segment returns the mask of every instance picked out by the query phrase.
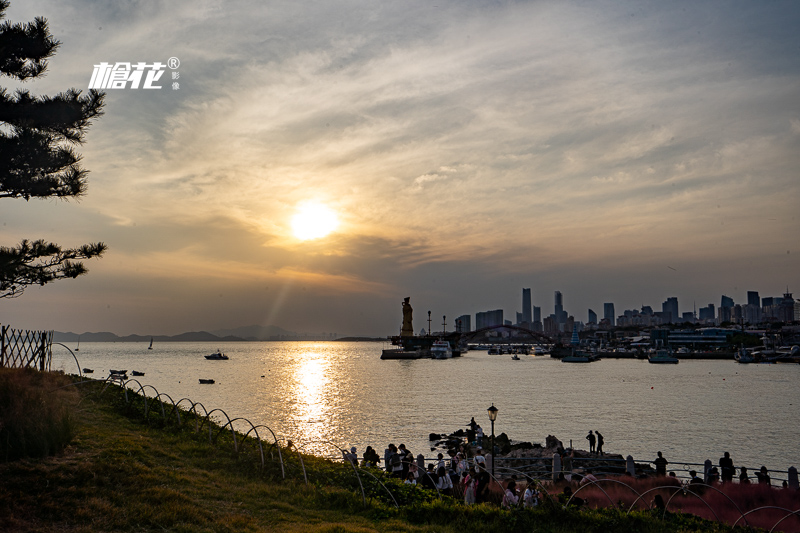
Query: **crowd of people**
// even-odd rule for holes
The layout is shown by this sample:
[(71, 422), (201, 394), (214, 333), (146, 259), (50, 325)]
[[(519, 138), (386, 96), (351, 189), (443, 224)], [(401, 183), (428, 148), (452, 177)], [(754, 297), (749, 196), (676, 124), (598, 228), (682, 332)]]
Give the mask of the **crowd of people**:
[[(726, 483), (733, 482), (736, 472), (736, 468), (731, 457), (729, 452), (726, 451), (718, 462), (718, 466), (712, 466), (704, 472), (704, 477), (699, 477), (696, 470), (689, 470), (690, 479), (688, 484), (706, 484), (710, 485), (718, 483)], [(663, 456), (662, 452), (658, 450), (656, 459), (653, 461), (657, 476), (667, 476), (667, 466), (669, 463)], [(764, 465), (759, 470), (754, 473), (756, 479), (759, 484), (771, 485), (771, 479), (769, 474), (769, 470)], [(740, 473), (738, 477), (738, 482), (744, 484), (748, 484), (752, 482), (746, 467), (740, 467)], [(670, 471), (669, 476), (675, 477), (675, 473)], [(783, 482), (784, 488), (788, 485), (786, 481)]]
[[(439, 453), (435, 461), (426, 465), (426, 458), (421, 454), (415, 455), (403, 445), (388, 444), (382, 458), (372, 446), (367, 446), (360, 460), (360, 466), (385, 469), (387, 476), (401, 480), (405, 483), (436, 491), (444, 495), (462, 498), (467, 505), (481, 503), (490, 500), (490, 486), (492, 482), (490, 456), (484, 456), (478, 436), (482, 436), (482, 431), (473, 418), (468, 426), (466, 443), (462, 443), (457, 450), (450, 450), (446, 459), (443, 453)], [(503, 485), (502, 507), (535, 507), (541, 502), (541, 494), (534, 483), (526, 483), (524, 490), (517, 487), (517, 478), (513, 474)], [(689, 485), (733, 482), (737, 470), (729, 453), (725, 452), (718, 462), (718, 466), (706, 466), (703, 477), (698, 476), (695, 470), (690, 471)], [(587, 470), (575, 475), (572, 468), (574, 450), (558, 448), (563, 467), (557, 481), (567, 481), (564, 477), (564, 471), (573, 473), (569, 476), (572, 482), (578, 481), (580, 485), (598, 480)], [(598, 430), (590, 430), (587, 437), (591, 454), (603, 455), (604, 437)], [(676, 477), (674, 472), (667, 473), (668, 462), (660, 450), (652, 462), (655, 466), (656, 475)], [(770, 485), (771, 481), (767, 468), (763, 466), (754, 474), (758, 483)], [(560, 498), (579, 506), (583, 500), (572, 496), (569, 484)], [(356, 448), (352, 447), (349, 452), (344, 452), (344, 458), (355, 465), (359, 465), (359, 459)], [(739, 467), (738, 483), (752, 483), (746, 467)]]

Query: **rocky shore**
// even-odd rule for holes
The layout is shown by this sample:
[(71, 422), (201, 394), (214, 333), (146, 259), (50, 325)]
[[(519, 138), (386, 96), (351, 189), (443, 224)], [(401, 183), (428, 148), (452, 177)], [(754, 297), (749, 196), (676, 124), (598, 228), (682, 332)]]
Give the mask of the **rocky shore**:
[[(585, 475), (590, 473), (594, 475), (627, 475), (626, 459), (623, 455), (614, 453), (597, 454), (589, 451), (566, 446), (556, 437), (552, 435), (547, 436), (544, 444), (521, 441), (512, 441), (505, 432), (495, 436), (495, 444), (496, 455), (494, 466), (498, 477), (504, 477), (516, 472), (538, 478), (554, 476), (552, 469), (554, 457), (557, 456), (561, 466), (560, 470), (568, 480), (572, 474)], [(480, 443), (476, 440), (468, 441), (468, 431), (460, 429), (448, 434), (430, 433), (429, 437), (431, 444), (431, 451), (439, 451), (452, 457), (459, 452), (466, 453), (469, 458), (475, 457), (481, 451), (485, 454), (489, 454), (491, 449), (491, 436), (484, 436)], [(655, 469), (648, 463), (635, 463), (635, 477), (655, 476)]]

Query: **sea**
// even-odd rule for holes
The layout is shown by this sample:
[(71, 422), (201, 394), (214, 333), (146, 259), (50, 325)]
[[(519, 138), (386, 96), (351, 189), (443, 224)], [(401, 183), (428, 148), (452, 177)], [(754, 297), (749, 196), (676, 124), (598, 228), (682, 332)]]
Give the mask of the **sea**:
[[(738, 466), (747, 466), (752, 472), (764, 465), (782, 479), (790, 466), (800, 466), (800, 364), (738, 364), (733, 361), (683, 360), (677, 365), (651, 365), (646, 360), (605, 359), (589, 364), (570, 364), (545, 356), (520, 355), (519, 362), (506, 355), (490, 355), (485, 351), (470, 351), (461, 357), (445, 360), (380, 360), (381, 349), (391, 347), (381, 342), (304, 342), (156, 343), (151, 350), (146, 343), (83, 343), (78, 346), (53, 345), (52, 369), (77, 374), (79, 368), (93, 368), (92, 379), (104, 379), (112, 368), (146, 373), (137, 379), (148, 395), (166, 394), (175, 402), (200, 402), (206, 410), (221, 409), (231, 418), (245, 418), (255, 425), (265, 425), (281, 439), (289, 439), (306, 452), (329, 457), (341, 457), (339, 450), (355, 446), (360, 456), (368, 444), (382, 456), (387, 443), (403, 444), (415, 454), (436, 457), (429, 435), (465, 429), (472, 416), (488, 436), (492, 432), (486, 409), (493, 405), (499, 410), (495, 424), (495, 435), (505, 433), (513, 440), (543, 444), (549, 434), (578, 449), (588, 449), (588, 430), (599, 430), (605, 438), (605, 452), (632, 456), (638, 462), (652, 461), (660, 450), (670, 462), (701, 463), (709, 458), (715, 465), (726, 450)], [(204, 356), (220, 350), (231, 358), (226, 361), (205, 360)], [(200, 384), (198, 379), (215, 379), (214, 385)], [(273, 437), (262, 427), (261, 436)]]

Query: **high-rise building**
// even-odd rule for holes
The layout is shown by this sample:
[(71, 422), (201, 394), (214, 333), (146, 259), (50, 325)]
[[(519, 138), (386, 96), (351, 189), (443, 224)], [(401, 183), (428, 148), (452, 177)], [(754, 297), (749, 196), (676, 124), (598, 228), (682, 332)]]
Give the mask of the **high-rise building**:
[(471, 332), (471, 315), (461, 315), (456, 320), (456, 327), (459, 328), (461, 332)]
[(532, 316), (532, 311), (531, 288), (522, 288), (522, 322), (526, 322), (530, 324), (533, 321)]
[(563, 299), (562, 295), (560, 291), (555, 291), (555, 307), (554, 318), (557, 324), (562, 326), (566, 323), (568, 314), (563, 308)]
[(663, 318), (666, 322), (671, 323), (676, 323), (681, 317), (679, 313), (678, 306), (678, 302), (677, 297), (669, 297), (666, 301), (662, 303), (662, 310)]
[(699, 319), (702, 321), (708, 321), (706, 322), (714, 321), (716, 317), (715, 314), (715, 309), (714, 304), (709, 303), (707, 307), (701, 307), (699, 310)]
[(747, 291), (747, 305), (758, 307), (762, 307), (761, 306), (759, 295), (758, 291)]
[(486, 327), (496, 326), (500, 326), (504, 325), (503, 312), (502, 308), (497, 310), (476, 313), (476, 324), (475, 329), (479, 330)]
[(534, 306), (533, 309), (533, 321), (541, 323), (542, 322), (541, 315), (541, 307)]
[(735, 304), (733, 299), (727, 296), (723, 295), (722, 294), (720, 308), (733, 308)]
[(591, 324), (597, 324), (597, 315), (592, 309), (588, 309), (588, 323)]
[(614, 303), (604, 303), (604, 320), (607, 320), (610, 326), (616, 326), (616, 320), (614, 308)]

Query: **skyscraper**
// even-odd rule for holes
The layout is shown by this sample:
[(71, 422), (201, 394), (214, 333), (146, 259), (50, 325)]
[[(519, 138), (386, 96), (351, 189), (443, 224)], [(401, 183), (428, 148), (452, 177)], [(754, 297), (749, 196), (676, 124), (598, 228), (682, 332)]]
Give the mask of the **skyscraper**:
[(752, 306), (761, 307), (759, 295), (758, 291), (747, 291), (747, 304)]
[(604, 319), (609, 321), (610, 326), (615, 326), (615, 316), (614, 303), (604, 303)]
[(588, 309), (588, 323), (591, 324), (597, 324), (597, 315), (592, 309)]
[(522, 322), (527, 322), (529, 325), (532, 321), (532, 311), (531, 292), (531, 288), (522, 288)]
[(662, 313), (666, 322), (673, 323), (677, 323), (681, 317), (680, 316), (678, 308), (678, 302), (677, 297), (669, 297), (666, 301), (662, 303)]

